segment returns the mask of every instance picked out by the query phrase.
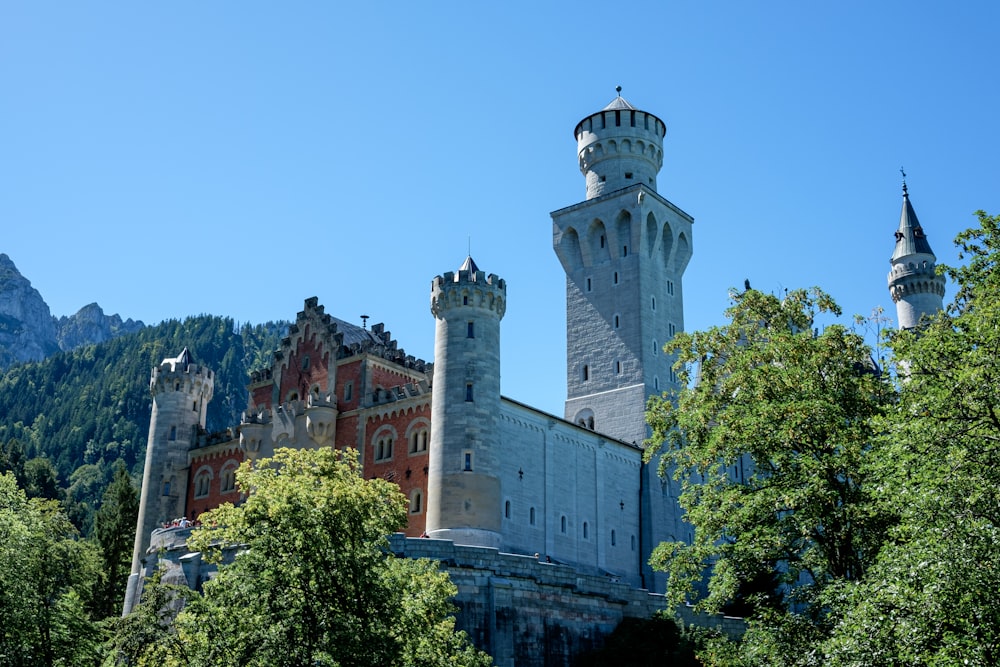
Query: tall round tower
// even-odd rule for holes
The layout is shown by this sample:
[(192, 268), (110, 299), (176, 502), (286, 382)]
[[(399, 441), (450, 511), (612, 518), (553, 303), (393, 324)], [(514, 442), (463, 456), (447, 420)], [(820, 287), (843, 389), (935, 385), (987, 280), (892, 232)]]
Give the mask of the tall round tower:
[(184, 514), (188, 479), (188, 452), (195, 443), (199, 426), (204, 429), (208, 404), (213, 394), (214, 372), (195, 363), (186, 347), (177, 358), (164, 359), (159, 367), (153, 368), (150, 381), (150, 389), (153, 399), (131, 571), (126, 599), (126, 606), (137, 597), (135, 589), (142, 574), (145, 552), (150, 542), (151, 533), (165, 522)]
[(494, 274), (485, 275), (469, 256), (456, 273), (448, 272), (432, 280), (431, 311), (436, 319), (435, 352), (429, 456), (426, 531), (431, 537), (452, 540), (456, 543), (500, 548), (501, 540), (500, 440), (498, 433), (498, 416), (500, 404), (500, 359), (499, 326), (506, 307), (506, 282)]
[(617, 87), (618, 97), (600, 111), (585, 118), (578, 123), (574, 131), (578, 146), (579, 167), (586, 179), (587, 200), (639, 183), (644, 184), (655, 193), (657, 175), (663, 164), (662, 140), (666, 132), (664, 122), (652, 114), (635, 108), (620, 95), (621, 87)]
[(936, 259), (908, 197), (907, 185), (903, 182), (903, 203), (899, 226), (895, 234), (895, 248), (890, 260), (891, 268), (887, 279), (891, 296), (896, 305), (899, 329), (908, 329), (916, 327), (924, 315), (930, 316), (942, 309), (945, 290), (945, 277), (936, 273)]

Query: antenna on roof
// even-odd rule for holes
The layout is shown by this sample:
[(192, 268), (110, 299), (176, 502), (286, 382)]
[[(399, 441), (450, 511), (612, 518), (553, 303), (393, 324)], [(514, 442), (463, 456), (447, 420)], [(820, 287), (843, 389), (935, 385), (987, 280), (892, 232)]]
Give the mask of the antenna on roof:
[(367, 319), (368, 320), (370, 316), (366, 315), (362, 315), (359, 317), (361, 317), (363, 324), (363, 329), (366, 330)]

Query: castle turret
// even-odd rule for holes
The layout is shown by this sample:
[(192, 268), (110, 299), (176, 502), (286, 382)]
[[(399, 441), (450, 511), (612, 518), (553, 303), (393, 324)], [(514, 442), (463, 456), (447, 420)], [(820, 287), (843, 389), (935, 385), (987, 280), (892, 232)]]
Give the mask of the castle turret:
[(150, 388), (153, 399), (131, 572), (126, 597), (125, 613), (129, 613), (131, 604), (138, 599), (137, 588), (143, 575), (143, 563), (152, 531), (165, 523), (184, 514), (188, 480), (188, 453), (195, 441), (199, 428), (204, 429), (208, 403), (212, 396), (214, 384), (214, 372), (195, 363), (186, 347), (177, 358), (167, 359), (151, 371)]
[(432, 280), (431, 311), (436, 319), (435, 352), (429, 456), (426, 531), (432, 537), (452, 540), (457, 543), (499, 548), (501, 518), (500, 445), (498, 422), (500, 403), (500, 359), (499, 326), (506, 307), (506, 282), (494, 274), (485, 275), (469, 256), (457, 273), (448, 272)]
[(656, 176), (662, 164), (662, 142), (666, 129), (660, 118), (634, 107), (620, 95), (602, 110), (583, 119), (575, 127), (580, 168), (586, 179), (586, 200), (553, 213), (553, 245), (567, 276), (567, 384), (566, 419), (623, 440), (640, 444), (648, 437), (644, 411), (647, 397), (677, 385), (671, 359), (662, 353), (662, 347), (683, 326), (682, 277), (691, 255), (692, 218), (656, 192)]
[(899, 329), (909, 329), (917, 326), (922, 316), (931, 316), (942, 309), (945, 289), (945, 277), (936, 273), (936, 259), (909, 199), (905, 180), (903, 186), (903, 202), (899, 226), (895, 234), (895, 248), (890, 260), (891, 268), (888, 277), (889, 291), (896, 306)]
[[(553, 212), (553, 245), (566, 273), (567, 325), (567, 394), (565, 418), (579, 425), (642, 446), (649, 433), (645, 418), (646, 398), (679, 387), (673, 358), (663, 353), (663, 345), (683, 328), (683, 274), (692, 255), (692, 217), (657, 193), (656, 177), (663, 163), (662, 141), (667, 129), (660, 118), (638, 109), (622, 98), (620, 94), (600, 111), (584, 118), (575, 127), (579, 165), (586, 181), (586, 200)], [(650, 548), (661, 541), (687, 539), (689, 535), (675, 500), (680, 491), (678, 481), (658, 479), (656, 463), (643, 467), (643, 503), (640, 563), (647, 563)], [(643, 564), (647, 586), (665, 587), (665, 580)]]
[(579, 167), (586, 179), (587, 200), (642, 182), (655, 193), (657, 175), (663, 164), (662, 142), (666, 129), (662, 120), (649, 113), (635, 108), (620, 95), (621, 87), (617, 87), (618, 96), (602, 110), (585, 118), (578, 123), (574, 131), (578, 146)]

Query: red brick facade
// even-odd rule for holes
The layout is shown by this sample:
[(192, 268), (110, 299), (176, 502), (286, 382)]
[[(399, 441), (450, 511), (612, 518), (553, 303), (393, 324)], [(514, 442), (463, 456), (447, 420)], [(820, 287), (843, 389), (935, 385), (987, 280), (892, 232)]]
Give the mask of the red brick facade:
[(205, 511), (227, 502), (238, 502), (239, 496), (235, 484), (235, 469), (244, 461), (244, 454), (239, 448), (236, 440), (220, 445), (215, 445), (199, 450), (193, 450), (190, 456), (191, 463), (186, 506), (187, 510), (186, 515), (188, 519), (195, 520)]
[[(379, 324), (367, 331), (339, 321), (331, 328), (331, 320), (311, 298), (277, 353), (272, 368), (255, 374), (249, 387), (251, 412), (270, 414), (276, 403), (287, 408), (296, 402), (308, 413), (310, 406), (333, 403), (337, 410), (336, 427), (330, 444), (339, 449), (353, 448), (359, 452), (365, 477), (394, 481), (410, 502), (406, 535), (418, 536), (423, 532), (427, 494), (428, 446), (430, 438), (430, 410), (429, 373), (423, 362), (405, 356)], [(237, 502), (239, 496), (232, 486), (232, 472), (245, 457), (237, 439), (192, 450), (186, 508), (188, 519), (227, 501)], [(300, 446), (309, 446), (300, 439)]]

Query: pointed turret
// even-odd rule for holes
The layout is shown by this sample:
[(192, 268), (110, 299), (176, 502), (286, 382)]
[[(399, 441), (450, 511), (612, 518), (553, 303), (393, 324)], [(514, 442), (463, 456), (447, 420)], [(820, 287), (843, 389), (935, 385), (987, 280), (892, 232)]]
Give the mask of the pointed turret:
[(458, 270), (435, 277), (432, 282), (431, 311), (436, 320), (435, 349), (432, 401), (432, 422), (429, 451), (426, 532), (433, 538), (451, 539), (459, 544), (501, 548), (501, 484), (500, 475), (502, 451), (500, 433), (500, 322), (506, 310), (506, 283), (495, 274), (484, 274), (469, 255)]
[(922, 316), (930, 316), (942, 309), (945, 284), (945, 278), (936, 272), (936, 258), (909, 199), (907, 185), (903, 181), (903, 202), (899, 225), (895, 235), (895, 246), (890, 262), (892, 267), (888, 277), (889, 291), (896, 305), (899, 328), (907, 330), (918, 325)]

